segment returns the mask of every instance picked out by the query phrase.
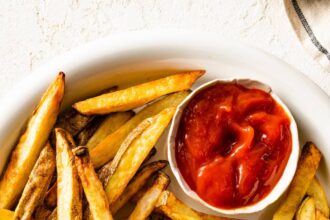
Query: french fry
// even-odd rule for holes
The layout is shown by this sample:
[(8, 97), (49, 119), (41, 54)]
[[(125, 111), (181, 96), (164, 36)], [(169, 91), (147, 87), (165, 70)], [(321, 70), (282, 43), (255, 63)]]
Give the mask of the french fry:
[(47, 192), (45, 197), (44, 202), (45, 206), (50, 209), (54, 209), (56, 207), (57, 201), (57, 182), (55, 182), (50, 188)]
[(122, 207), (139, 191), (144, 187), (147, 181), (155, 172), (160, 170), (167, 166), (168, 162), (167, 161), (159, 160), (161, 161), (150, 162), (152, 163), (148, 164), (141, 168), (132, 180), (125, 189), (123, 193), (110, 207), (111, 212), (114, 214)]
[(46, 208), (42, 205), (38, 206), (35, 212), (34, 217), (33, 219), (36, 220), (44, 220), (48, 218), (52, 213), (52, 211)]
[[(105, 187), (110, 177), (110, 173), (112, 176), (111, 169), (112, 171), (111, 165), (112, 161), (110, 161), (103, 165), (97, 172), (98, 176), (103, 186)], [(143, 163), (143, 165), (147, 161), (153, 156), (156, 154), (157, 150), (153, 147), (146, 158), (145, 159)]]
[(170, 181), (169, 177), (165, 174), (161, 172), (160, 172), (155, 180), (153, 184), (140, 199), (137, 203), (135, 208), (131, 214), (128, 219), (131, 220), (143, 220), (145, 219), (151, 214), (160, 195), (167, 187), (169, 185)]
[(125, 123), (132, 117), (134, 116), (134, 112), (132, 111), (129, 111), (125, 112), (120, 112), (108, 115), (101, 124), (92, 136), (88, 141), (86, 145), (89, 149), (89, 151), (92, 149), (110, 134), (117, 130), (120, 127)]
[(321, 157), (321, 153), (313, 143), (307, 142), (303, 148), (302, 153), (299, 160), (297, 169), (295, 175), (287, 192), (286, 197), (278, 209), (273, 216), (273, 220), (286, 220), (286, 219), (290, 220), (293, 218), (296, 211), (298, 207), (305, 195), (309, 186), (312, 181), (314, 177), (320, 161)]
[(99, 116), (97, 117), (96, 117), (89, 123), (76, 135), (75, 139), (78, 146), (85, 146), (88, 141), (101, 124), (104, 121), (105, 117)]
[[(56, 207), (48, 217), (47, 220), (57, 220), (58, 218), (57, 219), (57, 214), (58, 212)], [(78, 219), (80, 219), (79, 217)]]
[(315, 177), (312, 181), (308, 189), (306, 194), (311, 197), (313, 197), (315, 201), (315, 205), (317, 209), (321, 211), (325, 217), (329, 218), (329, 208), (325, 192), (321, 185), (320, 184), (317, 178)]
[(75, 144), (70, 134), (66, 131), (57, 127), (55, 130), (56, 138), (56, 155), (57, 177), (58, 177), (57, 184), (57, 215), (58, 219), (67, 219), (65, 220), (76, 219), (74, 220), (82, 219), (82, 190), (80, 185), (76, 168), (74, 164), (74, 157), (71, 150), (75, 148)]
[(155, 206), (156, 208), (156, 212), (160, 212), (168, 217), (173, 220), (230, 220), (231, 218), (222, 217), (214, 216), (197, 212), (192, 209), (176, 198), (174, 194), (169, 191), (163, 191), (159, 197)]
[(0, 208), (0, 219), (3, 220), (14, 220), (14, 212), (7, 209), (4, 209)]
[(296, 215), (295, 219), (298, 220), (315, 220), (315, 203), (314, 198), (310, 197), (307, 197), (302, 203), (298, 209)]
[(157, 114), (166, 108), (175, 107), (181, 103), (181, 102), (189, 93), (185, 91), (173, 94), (172, 94), (146, 107), (138, 113), (117, 130), (108, 136), (90, 151), (91, 158), (95, 167), (98, 168), (100, 167), (112, 159), (113, 159), (121, 144), (128, 134), (136, 127), (145, 119), (153, 116)]
[(164, 95), (184, 90), (188, 90), (197, 79), (204, 74), (205, 71), (193, 71), (191, 72), (183, 73), (166, 77), (153, 81), (134, 86), (126, 89), (117, 91), (102, 95), (82, 101), (76, 103), (72, 106), (74, 108), (83, 114), (87, 115), (96, 114), (105, 114), (113, 112), (124, 111), (130, 110), (141, 106), (147, 103)]
[(59, 73), (56, 79), (47, 90), (42, 97), (32, 116), (28, 122), (26, 129), (20, 138), (19, 141), (11, 155), (8, 165), (0, 181), (0, 208), (12, 208), (17, 201), (24, 188), (25, 185), (28, 180), (31, 171), (42, 149), (45, 145), (52, 128), (54, 126), (60, 107), (64, 92), (64, 73)]
[(44, 198), (50, 182), (53, 174), (55, 170), (55, 152), (48, 142), (42, 151), (31, 173), (27, 183), (23, 191), (22, 195), (16, 208), (14, 218), (17, 219), (27, 220), (32, 218), (32, 215), (40, 203)]
[(315, 215), (315, 219), (318, 220), (329, 220), (329, 218), (324, 215), (323, 214), (320, 210), (316, 209)]
[[(73, 136), (77, 135), (80, 131), (88, 125), (94, 118), (94, 116), (88, 116), (80, 114), (79, 112), (71, 108), (67, 109), (67, 110), (60, 114), (58, 118), (54, 127), (57, 128), (61, 128), (65, 130), (71, 134)], [(52, 146), (56, 146), (56, 142), (55, 131), (53, 131), (51, 137), (51, 142)]]
[(94, 167), (90, 160), (88, 152), (87, 147), (78, 147), (72, 150), (75, 156), (75, 162), (82, 185), (89, 205), (89, 209), (94, 220), (106, 220), (113, 219), (110, 212), (108, 200), (102, 185), (95, 172)]
[(135, 174), (144, 160), (147, 156), (152, 148), (156, 143), (160, 136), (163, 132), (167, 126), (171, 119), (174, 113), (175, 108), (167, 108), (155, 116), (155, 122), (148, 127), (139, 137), (134, 140), (121, 159), (115, 172), (111, 177), (106, 187), (106, 192), (109, 200), (109, 204), (112, 205), (119, 197), (122, 193), (129, 182)]
[[(155, 122), (155, 118), (154, 117), (150, 117), (141, 122), (125, 139), (118, 150), (114, 158), (111, 163), (111, 166), (110, 166), (108, 178), (112, 178), (111, 177), (117, 168), (120, 161), (123, 156), (131, 144), (137, 137), (141, 135), (141, 133), (145, 131), (151, 124)], [(106, 183), (107, 185), (107, 180)]]

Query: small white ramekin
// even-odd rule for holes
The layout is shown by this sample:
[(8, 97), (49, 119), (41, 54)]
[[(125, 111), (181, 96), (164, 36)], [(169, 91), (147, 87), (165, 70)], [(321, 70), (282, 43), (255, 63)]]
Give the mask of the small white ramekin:
[[(197, 88), (178, 106), (171, 124), (167, 142), (168, 159), (172, 170), (180, 186), (186, 194), (192, 199), (197, 201), (202, 205), (207, 207), (221, 214), (232, 215), (244, 214), (257, 212), (262, 210), (277, 200), (285, 191), (291, 182), (295, 173), (299, 156), (300, 148), (296, 123), (290, 111), (277, 95), (273, 93), (271, 87), (258, 81), (249, 79), (217, 79), (201, 85)], [(281, 177), (276, 185), (268, 195), (256, 203), (251, 205), (232, 209), (224, 209), (213, 206), (204, 201), (197, 193), (190, 189), (189, 185), (185, 181), (178, 168), (175, 156), (175, 141), (182, 113), (185, 107), (194, 96), (202, 90), (218, 83), (232, 83), (234, 82), (247, 88), (254, 88), (262, 90), (270, 94), (274, 99), (285, 111), (290, 119), (290, 129), (292, 137), (292, 149), (287, 164)]]

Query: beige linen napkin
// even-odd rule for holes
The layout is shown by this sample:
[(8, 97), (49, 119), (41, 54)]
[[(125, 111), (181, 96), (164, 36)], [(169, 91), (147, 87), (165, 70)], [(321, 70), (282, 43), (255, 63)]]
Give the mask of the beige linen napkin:
[(284, 0), (286, 11), (289, 19), (296, 34), (302, 45), (315, 61), (319, 62), (326, 70), (330, 72), (330, 0)]

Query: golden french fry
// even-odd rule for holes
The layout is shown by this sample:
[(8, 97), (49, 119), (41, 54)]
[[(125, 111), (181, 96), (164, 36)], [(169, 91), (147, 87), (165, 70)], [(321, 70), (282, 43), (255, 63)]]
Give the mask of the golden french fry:
[(315, 177), (312, 181), (306, 193), (308, 196), (313, 197), (315, 201), (315, 205), (317, 209), (321, 211), (325, 217), (329, 218), (329, 208), (328, 203), (324, 189), (322, 187), (319, 182), (317, 178)]
[(152, 148), (156, 143), (170, 121), (174, 113), (175, 108), (167, 108), (155, 116), (155, 122), (150, 125), (139, 137), (134, 140), (121, 159), (115, 172), (111, 177), (106, 187), (106, 191), (109, 201), (111, 206), (119, 197), (122, 193), (129, 182), (135, 174), (144, 160), (147, 156)]
[(283, 202), (273, 216), (273, 220), (290, 220), (293, 218), (296, 211), (298, 207), (305, 195), (309, 186), (312, 181), (314, 177), (320, 161), (321, 157), (321, 153), (313, 143), (307, 142), (303, 148), (302, 153), (299, 160), (297, 169), (295, 175), (287, 192), (286, 197)]
[(155, 180), (153, 184), (145, 193), (140, 199), (137, 203), (135, 208), (131, 214), (128, 219), (131, 220), (143, 220), (147, 218), (150, 215), (154, 208), (161, 193), (166, 189), (170, 182), (170, 181), (169, 177), (165, 174), (161, 172), (160, 172)]
[(175, 195), (169, 191), (163, 191), (159, 197), (155, 206), (156, 207), (156, 211), (161, 213), (173, 220), (230, 220), (231, 218), (222, 217), (214, 216), (197, 212), (198, 211), (195, 211), (175, 197)]
[(43, 147), (44, 147), (52, 128), (54, 125), (59, 111), (64, 92), (64, 73), (60, 73), (44, 94), (34, 112), (28, 123), (25, 131), (21, 137), (10, 158), (9, 163), (0, 181), (0, 208), (12, 208), (17, 201), (24, 188), (25, 185), (28, 180), (31, 171)]
[(204, 74), (205, 71), (200, 71), (195, 71), (173, 75), (153, 81), (134, 86), (126, 89), (117, 91), (102, 95), (82, 101), (76, 103), (72, 106), (74, 108), (83, 114), (87, 115), (96, 114), (103, 114), (120, 111), (125, 111), (130, 110), (143, 105), (164, 95), (184, 90), (188, 90), (197, 79)]
[(156, 155), (157, 151), (155, 147), (153, 147), (149, 153), (148, 155), (143, 162), (142, 166), (143, 165), (146, 164), (152, 157)]
[(89, 151), (92, 149), (110, 134), (117, 130), (120, 127), (125, 123), (132, 117), (133, 117), (134, 113), (133, 111), (128, 111), (126, 112), (120, 112), (108, 115), (90, 138), (86, 144), (86, 145), (89, 149)]
[(117, 130), (108, 136), (90, 151), (91, 158), (95, 167), (98, 168), (100, 167), (112, 159), (115, 155), (118, 149), (123, 141), (130, 132), (136, 127), (145, 119), (153, 116), (157, 114), (166, 108), (175, 107), (181, 103), (181, 102), (189, 93), (185, 91), (181, 92), (175, 93), (168, 96), (146, 107), (138, 113)]
[(33, 168), (27, 183), (24, 189), (21, 197), (17, 206), (16, 206), (14, 218), (17, 219), (27, 220), (32, 218), (32, 215), (40, 203), (44, 198), (50, 182), (55, 170), (55, 152), (48, 142), (42, 151), (34, 167)]
[(298, 220), (315, 220), (315, 203), (314, 198), (308, 197), (302, 202), (302, 203), (298, 209), (296, 215), (295, 219)]
[(111, 205), (110, 209), (113, 214), (114, 214), (122, 207), (138, 192), (144, 187), (148, 179), (157, 171), (164, 168), (168, 163), (167, 161), (159, 160), (161, 161), (156, 161), (146, 165), (145, 166), (141, 168), (132, 180), (125, 189), (121, 196)]
[[(131, 144), (137, 137), (141, 135), (141, 133), (147, 129), (151, 124), (155, 122), (155, 118), (151, 117), (150, 117), (141, 122), (125, 139), (118, 150), (114, 158), (111, 163), (110, 169), (109, 170), (109, 174), (108, 178), (112, 178), (111, 177), (117, 168), (120, 161), (123, 156)], [(107, 185), (107, 180), (106, 183)]]
[(14, 212), (10, 210), (0, 208), (0, 220), (14, 220)]
[(90, 159), (88, 152), (87, 147), (78, 147), (72, 150), (75, 156), (75, 162), (82, 185), (89, 205), (89, 209), (94, 220), (102, 220), (113, 219), (109, 209), (109, 205), (106, 194), (100, 181), (96, 173), (95, 172), (94, 167)]
[(329, 218), (324, 215), (323, 214), (320, 210), (316, 209), (315, 215), (315, 219), (318, 220), (329, 220)]
[(82, 190), (80, 185), (76, 168), (74, 162), (74, 157), (71, 150), (75, 148), (75, 144), (73, 140), (71, 135), (66, 131), (57, 127), (55, 130), (56, 138), (56, 155), (57, 177), (57, 213), (58, 219), (64, 219), (68, 220), (73, 219), (75, 220), (82, 219)]
[(57, 201), (57, 182), (55, 182), (50, 188), (47, 192), (45, 197), (44, 202), (45, 206), (50, 209), (54, 209), (56, 207)]

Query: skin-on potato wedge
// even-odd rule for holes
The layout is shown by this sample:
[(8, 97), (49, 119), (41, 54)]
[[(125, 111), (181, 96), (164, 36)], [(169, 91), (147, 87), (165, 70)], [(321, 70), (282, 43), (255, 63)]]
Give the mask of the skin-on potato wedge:
[(56, 138), (56, 155), (57, 177), (57, 213), (58, 219), (64, 219), (68, 220), (73, 219), (75, 220), (82, 219), (82, 191), (81, 186), (79, 182), (77, 171), (74, 162), (74, 157), (71, 150), (75, 148), (75, 144), (71, 135), (66, 131), (57, 127), (55, 130)]
[(89, 151), (92, 149), (110, 134), (117, 130), (119, 128), (125, 123), (132, 117), (134, 116), (134, 112), (132, 111), (128, 111), (126, 112), (120, 112), (108, 115), (90, 138), (87, 142), (86, 145), (89, 149)]
[(307, 197), (301, 204), (297, 211), (295, 219), (298, 220), (315, 220), (315, 203), (314, 198), (310, 197)]
[(3, 220), (14, 220), (14, 212), (10, 210), (6, 209), (4, 209), (0, 208), (0, 219)]
[(111, 205), (110, 209), (113, 214), (114, 214), (122, 207), (139, 191), (144, 187), (147, 181), (155, 172), (160, 170), (167, 166), (168, 162), (167, 161), (159, 160), (161, 161), (150, 162), (152, 163), (148, 164), (141, 168), (132, 180), (125, 189), (122, 195)]
[(27, 220), (32, 218), (32, 215), (40, 203), (44, 198), (55, 169), (55, 152), (48, 142), (42, 151), (31, 173), (18, 204), (15, 210), (15, 219)]
[(149, 153), (153, 146), (154, 146), (172, 118), (176, 108), (167, 108), (155, 116), (155, 122), (150, 125), (139, 137), (135, 139), (127, 150), (124, 154), (115, 172), (111, 177), (106, 187), (106, 192), (109, 200), (109, 204), (112, 205), (119, 197), (122, 193), (129, 182), (135, 174)]
[(137, 203), (135, 208), (131, 214), (128, 219), (131, 220), (143, 220), (145, 219), (151, 214), (160, 195), (167, 187), (169, 185), (170, 181), (169, 177), (165, 174), (161, 172), (160, 172), (152, 185), (145, 193), (140, 199)]
[(141, 106), (147, 103), (164, 95), (184, 90), (188, 90), (197, 79), (204, 74), (205, 71), (193, 71), (191, 72), (183, 73), (170, 76), (153, 81), (134, 86), (129, 88), (102, 95), (82, 101), (76, 103), (72, 106), (74, 108), (83, 114), (87, 115), (96, 114), (105, 114), (113, 112), (124, 111), (130, 110)]
[(309, 186), (312, 181), (314, 177), (320, 161), (321, 157), (321, 153), (313, 143), (307, 142), (303, 148), (298, 164), (298, 166), (295, 175), (287, 192), (286, 197), (278, 209), (273, 216), (273, 220), (290, 220), (293, 218), (296, 211), (298, 207), (305, 195)]
[(22, 192), (40, 152), (45, 145), (52, 128), (54, 126), (60, 107), (64, 92), (64, 73), (59, 73), (56, 79), (47, 90), (42, 97), (32, 116), (28, 122), (26, 129), (20, 138), (19, 141), (11, 155), (7, 168), (3, 174), (0, 183), (0, 208), (12, 208), (17, 201)]
[(93, 164), (92, 164), (89, 156), (87, 147), (78, 147), (72, 150), (75, 156), (75, 162), (84, 192), (87, 199), (89, 205), (89, 209), (94, 220), (108, 220), (113, 219), (110, 212), (108, 200), (102, 185), (95, 172)]
[(189, 94), (187, 91), (182, 91), (184, 92), (175, 93), (168, 96), (146, 107), (138, 113), (117, 130), (108, 136), (90, 151), (91, 158), (95, 167), (98, 168), (100, 167), (112, 159), (113, 159), (121, 144), (128, 134), (144, 120), (157, 114), (166, 108), (175, 107), (180, 104), (185, 97)]
[(175, 195), (169, 191), (163, 191), (159, 197), (155, 206), (156, 207), (155, 211), (159, 212), (165, 215), (171, 219), (174, 220), (229, 220), (232, 218), (220, 217), (214, 216), (201, 213), (195, 211), (175, 197)]
[(313, 197), (315, 201), (315, 205), (317, 209), (321, 211), (325, 217), (329, 218), (329, 208), (328, 203), (324, 189), (322, 187), (319, 182), (317, 178), (315, 177), (312, 181), (308, 189), (306, 194), (311, 197)]

